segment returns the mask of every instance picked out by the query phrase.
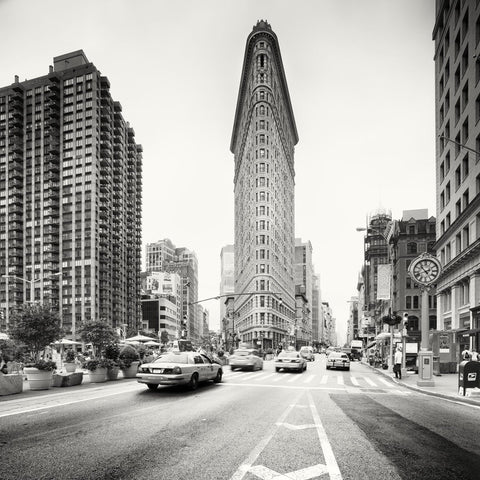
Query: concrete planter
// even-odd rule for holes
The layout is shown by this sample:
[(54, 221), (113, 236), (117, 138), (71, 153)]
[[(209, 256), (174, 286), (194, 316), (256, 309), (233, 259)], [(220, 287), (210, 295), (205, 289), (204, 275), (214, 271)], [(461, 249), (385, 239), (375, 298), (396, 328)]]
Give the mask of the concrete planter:
[(135, 378), (140, 363), (139, 361), (135, 361), (131, 363), (131, 366), (125, 369), (122, 369), (123, 377), (126, 378)]
[(90, 383), (102, 383), (107, 381), (107, 369), (103, 367), (98, 367), (94, 370), (89, 372)]
[(107, 379), (108, 381), (112, 381), (117, 380), (120, 369), (120, 367), (119, 366), (115, 366), (111, 368), (108, 368), (107, 371)]
[(34, 367), (25, 367), (24, 372), (26, 375), (30, 386), (30, 390), (45, 390), (50, 388), (52, 382), (53, 376), (53, 371), (45, 370), (40, 370)]
[(54, 374), (53, 378), (52, 387), (66, 387), (78, 385), (82, 384), (83, 376), (83, 372), (77, 372), (75, 373), (66, 373)]
[(69, 373), (72, 373), (76, 371), (76, 363), (72, 362), (68, 362), (64, 363), (65, 372)]
[(23, 375), (15, 373), (16, 374), (10, 374), (0, 375), (0, 396), (9, 395), (23, 392)]

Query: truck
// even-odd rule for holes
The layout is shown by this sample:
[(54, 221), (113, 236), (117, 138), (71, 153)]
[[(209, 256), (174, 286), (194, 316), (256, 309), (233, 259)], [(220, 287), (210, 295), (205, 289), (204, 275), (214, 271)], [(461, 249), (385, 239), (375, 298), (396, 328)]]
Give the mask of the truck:
[(350, 355), (352, 360), (360, 360), (361, 355), (361, 351), (363, 347), (363, 343), (362, 340), (352, 340), (350, 345), (351, 349), (351, 355)]

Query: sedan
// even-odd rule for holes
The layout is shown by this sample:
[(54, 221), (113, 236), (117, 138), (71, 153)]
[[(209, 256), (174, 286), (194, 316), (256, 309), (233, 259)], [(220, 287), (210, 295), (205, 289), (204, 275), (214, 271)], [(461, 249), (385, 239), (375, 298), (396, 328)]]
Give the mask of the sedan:
[(350, 370), (350, 359), (346, 353), (333, 351), (329, 354), (327, 358), (326, 369), (336, 368), (341, 369)]
[(298, 372), (304, 372), (307, 368), (307, 363), (305, 359), (301, 356), (299, 352), (293, 351), (282, 351), (278, 356), (275, 362), (275, 369), (277, 373), (282, 369), (286, 371), (294, 370)]
[(252, 349), (236, 349), (233, 353), (229, 358), (229, 364), (232, 370), (237, 369), (246, 369), (254, 371), (255, 369), (262, 370), (263, 368), (263, 359), (259, 355), (259, 351)]
[(223, 373), (221, 365), (213, 361), (206, 355), (198, 352), (182, 351), (171, 351), (163, 354), (153, 362), (141, 365), (136, 375), (138, 383), (145, 383), (150, 390), (156, 390), (159, 385), (187, 385), (191, 390), (195, 390), (200, 382), (213, 380), (216, 383), (221, 382)]

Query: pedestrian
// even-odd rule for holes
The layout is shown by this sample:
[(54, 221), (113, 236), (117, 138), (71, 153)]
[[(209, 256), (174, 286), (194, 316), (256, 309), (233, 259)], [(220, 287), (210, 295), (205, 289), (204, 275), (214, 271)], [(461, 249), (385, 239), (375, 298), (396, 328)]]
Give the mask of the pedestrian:
[(471, 360), (474, 361), (478, 361), (480, 360), (479, 355), (475, 348), (472, 348), (471, 355)]
[(394, 357), (394, 364), (393, 369), (396, 378), (400, 379), (402, 378), (401, 373), (402, 360), (403, 356), (402, 352), (401, 347), (402, 346), (398, 345), (395, 352)]
[(470, 359), (470, 353), (467, 347), (468, 346), (465, 346), (463, 351), (462, 352), (462, 359), (465, 361), (469, 361)]

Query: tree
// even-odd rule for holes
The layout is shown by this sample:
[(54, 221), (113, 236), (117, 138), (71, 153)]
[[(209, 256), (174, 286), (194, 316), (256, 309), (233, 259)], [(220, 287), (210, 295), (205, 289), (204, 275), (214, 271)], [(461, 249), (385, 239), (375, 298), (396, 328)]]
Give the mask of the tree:
[(99, 320), (95, 321), (90, 321), (84, 323), (79, 332), (82, 339), (85, 343), (92, 343), (94, 356), (101, 356), (104, 352), (105, 348), (111, 343), (118, 342), (119, 338), (114, 329), (103, 320)]
[(52, 309), (51, 305), (31, 304), (25, 304), (22, 308), (13, 314), (11, 318), (13, 326), (10, 329), (9, 334), (11, 338), (27, 346), (35, 361), (39, 361), (41, 352), (51, 343), (59, 339), (63, 336), (63, 331), (61, 327), (61, 320), (59, 314)]
[(162, 330), (161, 333), (160, 342), (163, 344), (167, 344), (169, 342), (169, 338), (168, 333), (166, 330)]

